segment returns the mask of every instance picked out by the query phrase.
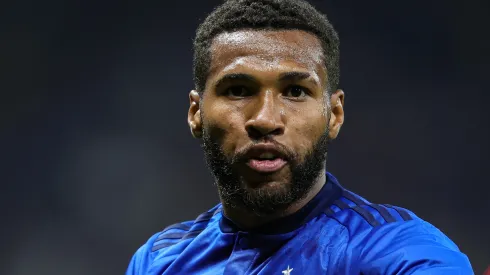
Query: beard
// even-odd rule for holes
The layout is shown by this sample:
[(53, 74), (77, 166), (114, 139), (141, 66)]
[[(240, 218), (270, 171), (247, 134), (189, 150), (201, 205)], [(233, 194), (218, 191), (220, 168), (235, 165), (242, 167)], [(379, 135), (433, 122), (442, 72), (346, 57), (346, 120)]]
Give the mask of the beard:
[[(297, 153), (276, 142), (272, 138), (266, 140), (280, 147), (286, 153), (290, 170), (290, 183), (281, 183), (281, 187), (267, 188), (269, 186), (260, 186), (250, 187), (244, 180), (242, 175), (235, 169), (236, 163), (241, 161), (241, 157), (246, 149), (242, 150), (232, 157), (227, 157), (224, 152), (221, 144), (209, 134), (209, 131), (203, 129), (202, 143), (201, 145), (205, 154), (205, 160), (213, 175), (220, 195), (221, 202), (231, 208), (240, 208), (257, 216), (264, 216), (277, 214), (285, 210), (292, 204), (306, 197), (323, 170), (326, 163), (329, 140), (329, 132), (328, 125), (326, 130), (323, 134), (306, 153), (303, 158)], [(269, 180), (267, 175), (263, 175), (265, 183)], [(253, 143), (258, 143), (261, 141), (257, 141)]]

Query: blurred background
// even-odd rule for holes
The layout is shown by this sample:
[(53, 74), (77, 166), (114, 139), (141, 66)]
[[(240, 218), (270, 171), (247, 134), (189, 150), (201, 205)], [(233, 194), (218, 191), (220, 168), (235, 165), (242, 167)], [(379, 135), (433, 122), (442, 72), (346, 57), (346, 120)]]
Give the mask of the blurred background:
[[(0, 10), (0, 66), (1, 114), (0, 125), (1, 181), (0, 204), (3, 212), (0, 229), (0, 274), (123, 274), (132, 255), (151, 235), (172, 223), (194, 218), (219, 201), (197, 141), (191, 137), (187, 125), (188, 93), (192, 88), (192, 42), (197, 26), (220, 1), (100, 1), (25, 0), (2, 2)], [(440, 228), (469, 256), (478, 275), (490, 264), (490, 190), (488, 177), (490, 133), (488, 107), (490, 98), (487, 80), (490, 73), (489, 0), (449, 1), (445, 0), (389, 1), (320, 0), (311, 2), (328, 16), (341, 37), (341, 85), (346, 93), (346, 122), (338, 139), (330, 147), (328, 168), (344, 185), (374, 202), (394, 204), (408, 208)]]

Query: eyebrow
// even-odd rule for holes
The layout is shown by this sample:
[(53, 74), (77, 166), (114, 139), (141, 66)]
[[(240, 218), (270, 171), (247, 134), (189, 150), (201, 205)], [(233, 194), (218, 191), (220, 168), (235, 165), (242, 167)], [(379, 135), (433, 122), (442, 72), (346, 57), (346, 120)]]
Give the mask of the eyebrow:
[(232, 74), (227, 74), (222, 77), (216, 82), (215, 86), (218, 87), (222, 85), (224, 83), (230, 81), (247, 81), (257, 83), (259, 82), (256, 78), (248, 74), (240, 73), (230, 73)]
[(319, 86), (319, 83), (315, 80), (317, 79), (313, 78), (311, 74), (307, 72), (303, 72), (291, 71), (292, 72), (287, 72), (280, 74), (279, 79), (281, 81), (295, 81), (306, 80), (318, 86)]
[[(279, 81), (283, 82), (284, 81), (297, 81), (306, 80), (318, 86), (320, 84), (315, 80), (310, 73), (306, 72), (290, 71), (292, 72), (284, 72), (279, 75)], [(260, 81), (251, 75), (242, 73), (230, 73), (232, 74), (227, 74), (222, 77), (216, 82), (215, 87), (219, 87), (224, 83), (230, 81), (246, 81), (256, 83)]]

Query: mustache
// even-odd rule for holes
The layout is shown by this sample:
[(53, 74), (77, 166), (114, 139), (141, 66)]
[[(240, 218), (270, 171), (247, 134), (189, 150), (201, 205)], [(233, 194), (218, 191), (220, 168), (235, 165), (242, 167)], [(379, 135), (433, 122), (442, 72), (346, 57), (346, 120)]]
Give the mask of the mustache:
[(273, 139), (267, 139), (265, 140), (257, 141), (253, 141), (245, 146), (235, 153), (235, 154), (231, 160), (232, 165), (233, 164), (242, 162), (246, 162), (248, 159), (246, 155), (250, 151), (252, 147), (258, 144), (268, 143), (269, 144), (273, 144), (280, 153), (284, 155), (287, 160), (295, 160), (297, 157), (297, 153), (293, 150), (289, 148), (281, 143)]

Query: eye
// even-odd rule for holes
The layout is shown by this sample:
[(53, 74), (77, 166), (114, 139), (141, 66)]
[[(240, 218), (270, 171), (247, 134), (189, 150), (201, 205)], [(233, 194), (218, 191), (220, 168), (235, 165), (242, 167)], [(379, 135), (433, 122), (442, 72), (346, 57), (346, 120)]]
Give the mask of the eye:
[(300, 86), (289, 86), (285, 92), (285, 96), (287, 97), (294, 98), (303, 98), (307, 96), (308, 95), (308, 91), (307, 89)]
[(249, 96), (251, 93), (246, 87), (242, 86), (234, 86), (227, 88), (224, 93), (225, 95), (233, 97), (239, 97), (237, 98)]

